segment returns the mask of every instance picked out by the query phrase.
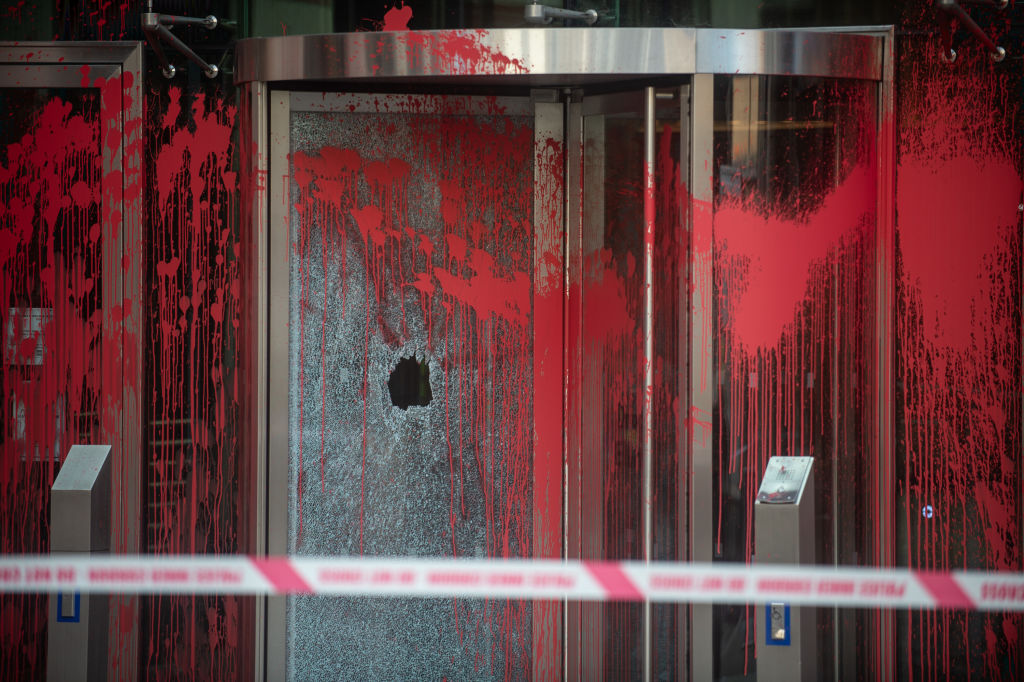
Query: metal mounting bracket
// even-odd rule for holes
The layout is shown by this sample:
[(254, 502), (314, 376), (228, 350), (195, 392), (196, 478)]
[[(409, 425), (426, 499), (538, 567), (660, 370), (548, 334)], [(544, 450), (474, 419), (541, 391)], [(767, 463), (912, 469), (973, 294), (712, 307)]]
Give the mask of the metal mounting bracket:
[(979, 5), (1001, 10), (1011, 4), (1011, 0), (937, 0), (937, 5), (942, 13), (939, 18), (942, 43), (942, 53), (943, 59), (950, 63), (954, 62), (958, 56), (952, 45), (953, 21), (957, 21), (980, 41), (988, 51), (991, 58), (994, 62), (1002, 62), (1006, 55), (1006, 50), (996, 44), (963, 8), (961, 4)]
[(524, 17), (527, 23), (531, 23), (543, 25), (550, 24), (554, 19), (582, 21), (588, 25), (592, 25), (598, 21), (599, 16), (596, 10), (590, 9), (584, 11), (563, 9), (544, 5), (535, 2), (525, 6)]
[(184, 25), (197, 25), (212, 31), (220, 24), (216, 16), (211, 15), (201, 18), (160, 14), (152, 11), (152, 0), (148, 0), (147, 7), (149, 11), (142, 13), (142, 29), (160, 64), (165, 78), (172, 79), (176, 73), (176, 68), (169, 62), (160, 41), (165, 41), (199, 67), (208, 78), (215, 78), (219, 73), (218, 67), (205, 61), (180, 39), (171, 32), (172, 27)]

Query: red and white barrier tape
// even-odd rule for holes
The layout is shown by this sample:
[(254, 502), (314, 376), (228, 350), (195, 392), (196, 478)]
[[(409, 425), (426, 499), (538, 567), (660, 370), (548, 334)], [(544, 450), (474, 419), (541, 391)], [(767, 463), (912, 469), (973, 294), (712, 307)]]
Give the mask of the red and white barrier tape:
[(716, 564), (516, 560), (381, 558), (339, 558), (212, 556), (101, 556), (55, 554), (46, 556), (0, 556), (0, 592), (70, 592), (157, 594), (311, 594), (337, 596), (427, 597), (604, 601), (649, 601), (665, 603), (759, 603), (782, 601), (797, 605), (860, 607), (1024, 611), (1024, 574), (963, 571), (947, 573), (876, 569)]

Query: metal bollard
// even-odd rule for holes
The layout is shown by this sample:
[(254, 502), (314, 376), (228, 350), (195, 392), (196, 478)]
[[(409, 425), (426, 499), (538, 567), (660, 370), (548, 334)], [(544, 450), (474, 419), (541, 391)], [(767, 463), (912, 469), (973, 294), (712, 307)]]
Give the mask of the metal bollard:
[[(50, 517), (50, 553), (107, 553), (110, 547), (111, 511), (111, 484), (110, 445), (73, 445), (70, 450), (51, 488)], [(107, 680), (108, 630), (108, 597), (104, 595), (86, 595), (76, 592), (51, 594), (49, 606), (48, 651), (47, 669), (49, 681), (85, 680), (95, 682)]]
[[(815, 563), (814, 470), (812, 457), (771, 457), (755, 501), (754, 515), (755, 533), (755, 564), (790, 564), (811, 565)], [(757, 682), (811, 682), (816, 679), (817, 609), (808, 607), (793, 607), (784, 601), (757, 606)]]

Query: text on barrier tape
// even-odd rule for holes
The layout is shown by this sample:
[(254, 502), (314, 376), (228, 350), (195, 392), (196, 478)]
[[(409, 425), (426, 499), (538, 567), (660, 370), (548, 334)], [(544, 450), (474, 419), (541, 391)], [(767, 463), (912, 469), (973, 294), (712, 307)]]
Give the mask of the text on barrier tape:
[(96, 555), (7, 556), (0, 558), (0, 592), (45, 592), (68, 591), (133, 594), (242, 594), (259, 595), (310, 594), (336, 596), (435, 597), (601, 601), (649, 601), (667, 603), (763, 603), (781, 600), (796, 605), (859, 607), (1024, 611), (1024, 574), (963, 571), (945, 573), (904, 570), (717, 564), (520, 560), (312, 557), (179, 556), (97, 556)]

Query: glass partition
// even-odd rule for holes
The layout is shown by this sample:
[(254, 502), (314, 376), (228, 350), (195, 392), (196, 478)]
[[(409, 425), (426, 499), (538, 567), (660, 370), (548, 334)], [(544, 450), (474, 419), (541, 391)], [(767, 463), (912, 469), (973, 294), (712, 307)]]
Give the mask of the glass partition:
[[(873, 422), (877, 369), (874, 358), (876, 313), (873, 309), (877, 220), (876, 85), (870, 82), (775, 76), (716, 77), (714, 111), (714, 353), (716, 365), (713, 423), (713, 560), (749, 563), (754, 560), (753, 501), (769, 456), (814, 456), (816, 464), (816, 555), (818, 564), (863, 564), (881, 520), (872, 506)], [(714, 610), (715, 679), (756, 679), (756, 649), (753, 606), (718, 606)], [(864, 625), (856, 612), (818, 609), (818, 677), (862, 675)]]

